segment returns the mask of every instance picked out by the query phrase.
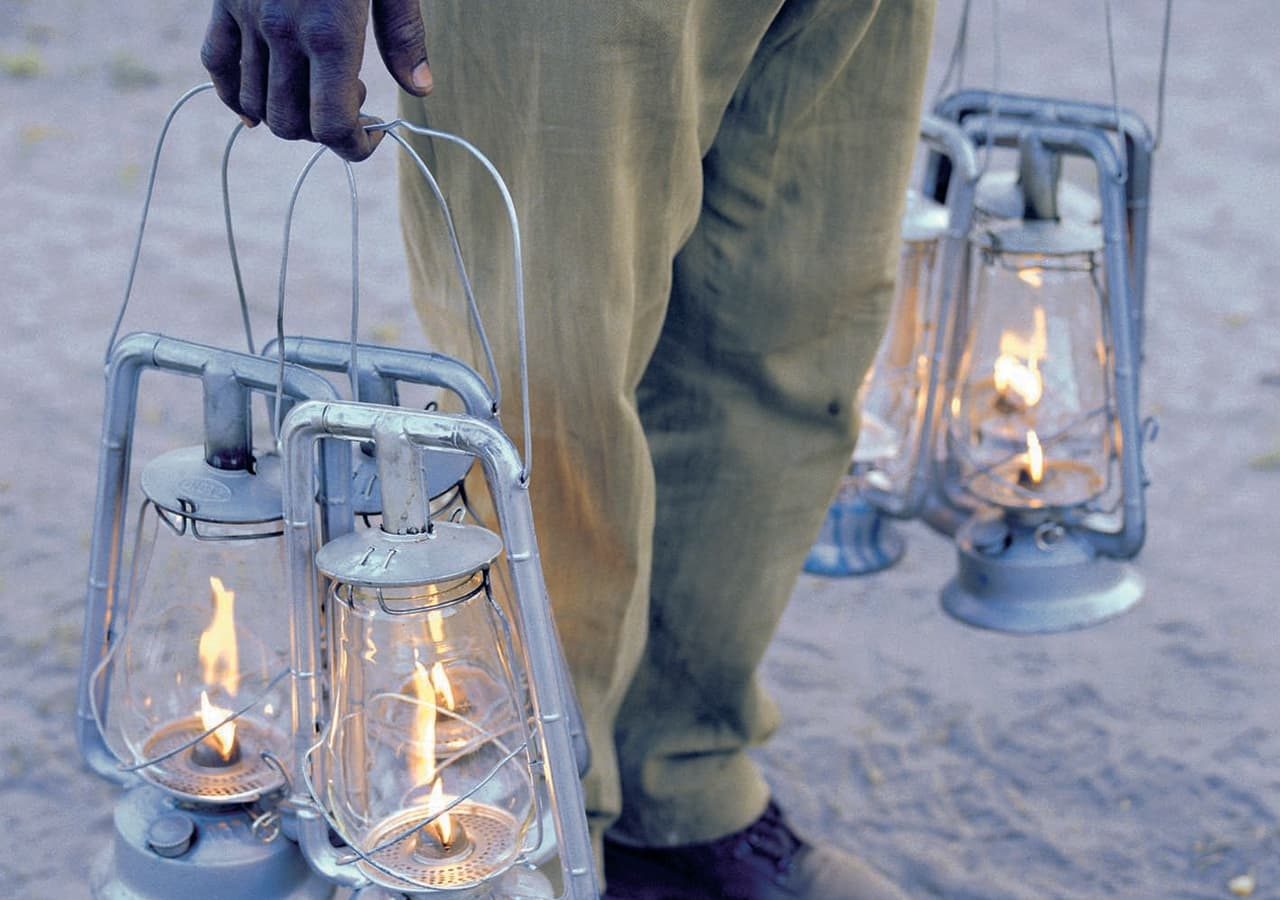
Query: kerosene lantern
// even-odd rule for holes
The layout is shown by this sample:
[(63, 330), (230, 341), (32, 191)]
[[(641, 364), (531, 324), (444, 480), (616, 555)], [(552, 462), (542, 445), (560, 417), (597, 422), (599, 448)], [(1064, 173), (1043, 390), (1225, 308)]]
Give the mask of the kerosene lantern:
[[(283, 431), (294, 624), (297, 786), (289, 805), (298, 817), (300, 846), (314, 868), (336, 883), (361, 890), (370, 886), (414, 896), (551, 896), (551, 889), (528, 864), (542, 845), (544, 821), (554, 828), (566, 897), (595, 897), (596, 887), (570, 723), (571, 688), (564, 675), (535, 543), (523, 464), (508, 438), (491, 423), (476, 417), (338, 402), (298, 404), (285, 420)], [(310, 507), (315, 491), (311, 462), (317, 442), (373, 442), (381, 501), (381, 526), (335, 536), (316, 553)], [(479, 525), (431, 517), (423, 450), (466, 453), (482, 462), (504, 538)], [(490, 570), (504, 550), (514, 596), (499, 603)]]
[(887, 329), (859, 391), (860, 428), (849, 475), (844, 480), (804, 566), (809, 573), (840, 576), (873, 573), (894, 564), (903, 552), (903, 539), (888, 519), (916, 517), (928, 493), (931, 461), (927, 452), (932, 436), (947, 340), (942, 324), (948, 321), (963, 261), (972, 213), (977, 167), (972, 143), (957, 125), (927, 114), (921, 122), (921, 137), (926, 146), (949, 160), (950, 181), (946, 205), (911, 191), (902, 223), (902, 250)]
[[(1145, 527), (1137, 381), (1139, 361), (1127, 243), (1122, 164), (1104, 130), (975, 115), (964, 124), (975, 143), (1019, 148), (1019, 178), (1026, 205), (1020, 220), (985, 222), (971, 237), (975, 256), (973, 284), (957, 310), (951, 394), (945, 407), (942, 490), (948, 503), (972, 514), (956, 534), (961, 572), (943, 593), (944, 608), (967, 623), (1003, 630), (1036, 633), (1082, 627), (1120, 613), (1141, 598), (1141, 580), (1122, 560), (1139, 552)], [(1079, 155), (1094, 162), (1099, 188), (1101, 227), (1062, 218), (1055, 207), (1062, 155)]]
[[(308, 871), (295, 845), (282, 837), (275, 805), (290, 781), (292, 723), (283, 510), (278, 456), (253, 449), (250, 409), (251, 393), (277, 390), (277, 366), (267, 359), (140, 332), (121, 339), (110, 356), (91, 558), (78, 709), (78, 736), (83, 755), (94, 770), (129, 787), (116, 808), (114, 842), (93, 871), (95, 897), (161, 898), (182, 895), (225, 896), (324, 897), (331, 888)], [(140, 377), (147, 372), (198, 379), (203, 394), (204, 444), (161, 453), (141, 467), (141, 501), (130, 519), (126, 503)], [(335, 397), (330, 383), (315, 373), (288, 365), (281, 389), (293, 400)], [(328, 469), (347, 470), (346, 447), (326, 448)]]

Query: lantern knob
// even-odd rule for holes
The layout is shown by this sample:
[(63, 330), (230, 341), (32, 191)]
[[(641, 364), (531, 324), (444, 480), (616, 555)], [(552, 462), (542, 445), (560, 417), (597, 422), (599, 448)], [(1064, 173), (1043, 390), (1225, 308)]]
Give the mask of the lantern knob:
[(179, 858), (188, 851), (194, 838), (196, 829), (194, 821), (186, 814), (179, 812), (167, 812), (158, 817), (149, 825), (146, 838), (147, 846), (162, 858)]

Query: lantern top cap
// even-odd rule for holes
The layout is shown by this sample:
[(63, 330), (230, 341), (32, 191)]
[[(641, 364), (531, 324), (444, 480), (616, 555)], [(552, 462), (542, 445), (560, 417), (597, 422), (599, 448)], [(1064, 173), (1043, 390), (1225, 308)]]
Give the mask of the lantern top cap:
[[(1017, 172), (1007, 170), (986, 173), (978, 180), (974, 203), (977, 210), (993, 218), (1010, 220), (1019, 219), (1023, 216), (1026, 205), (1026, 197)], [(1096, 223), (1101, 222), (1101, 202), (1095, 195), (1086, 189), (1063, 178), (1057, 184), (1057, 206), (1061, 218), (1075, 222)]]
[(169, 451), (148, 462), (141, 471), (140, 484), (145, 496), (164, 511), (196, 521), (230, 525), (261, 524), (281, 519), (283, 506), (279, 457), (271, 453), (258, 457), (253, 471), (219, 469), (206, 463), (204, 446), (192, 446)]
[(321, 548), (316, 557), (316, 565), (326, 575), (340, 582), (360, 587), (383, 588), (402, 588), (450, 581), (467, 576), (488, 566), (503, 550), (502, 540), (495, 534), (482, 526), (447, 522), (433, 522), (429, 532), (409, 535), (390, 534), (379, 529), (353, 532), (333, 540)]
[(947, 207), (912, 190), (908, 191), (906, 209), (902, 218), (901, 231), (903, 241), (909, 243), (923, 243), (937, 240), (945, 234), (949, 227), (950, 215)]
[(1103, 234), (1101, 226), (1065, 220), (1018, 220), (995, 224), (976, 230), (972, 239), (977, 246), (996, 253), (1029, 254), (1044, 256), (1065, 256), (1095, 253), (1104, 249)]

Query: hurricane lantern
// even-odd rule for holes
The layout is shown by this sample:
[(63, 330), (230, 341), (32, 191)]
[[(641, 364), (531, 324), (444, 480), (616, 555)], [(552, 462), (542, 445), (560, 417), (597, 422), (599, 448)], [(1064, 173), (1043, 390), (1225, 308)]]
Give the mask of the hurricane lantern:
[[(1121, 561), (1139, 552), (1145, 527), (1137, 380), (1139, 360), (1125, 216), (1124, 170), (1105, 130), (975, 115), (964, 125), (975, 142), (1018, 148), (1023, 215), (1012, 221), (986, 221), (972, 233), (972, 286), (956, 309), (950, 395), (944, 408), (942, 489), (949, 504), (972, 514), (956, 534), (961, 571), (943, 592), (944, 608), (965, 622), (1004, 631), (1043, 632), (1082, 627), (1118, 614), (1141, 599), (1141, 578)], [(1102, 225), (1064, 218), (1057, 209), (1059, 172), (1063, 155), (1085, 156), (1096, 167)]]
[[(341, 402), (297, 404), (283, 425), (295, 642), (296, 701), (295, 764), (304, 777), (289, 806), (298, 812), (300, 845), (314, 868), (339, 885), (427, 896), (551, 896), (551, 888), (531, 866), (544, 844), (544, 821), (555, 831), (566, 897), (595, 897), (595, 883), (570, 723), (572, 697), (546, 599), (519, 455), (494, 423), (480, 417)], [(373, 444), (382, 525), (337, 535), (313, 554), (312, 458), (316, 444), (339, 440)], [(430, 514), (430, 460), (451, 452), (482, 460), (505, 540), (480, 525)], [(514, 597), (499, 598), (491, 569), (505, 551)], [(330, 829), (344, 845), (335, 848)]]
[[(280, 838), (274, 806), (290, 778), (289, 626), (283, 546), (283, 506), (278, 455), (253, 452), (250, 394), (276, 390), (277, 368), (270, 360), (141, 332), (121, 339), (110, 356), (89, 580), (78, 708), (78, 736), (83, 755), (96, 772), (130, 787), (115, 809), (115, 840), (93, 871), (95, 897), (166, 898), (178, 893), (299, 898), (326, 896), (327, 886), (309, 872), (292, 842)], [(146, 371), (199, 379), (203, 392), (204, 444), (162, 452), (140, 468), (141, 503), (130, 522), (125, 511), (140, 377)], [(288, 365), (281, 390), (292, 399), (333, 397), (332, 387), (317, 374)]]

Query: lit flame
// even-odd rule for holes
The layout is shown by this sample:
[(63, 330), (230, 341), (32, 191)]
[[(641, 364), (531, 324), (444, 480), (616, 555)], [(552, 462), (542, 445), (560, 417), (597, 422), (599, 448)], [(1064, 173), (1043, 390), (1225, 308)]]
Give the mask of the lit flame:
[(456, 709), (455, 699), (453, 690), (442, 663), (438, 661), (432, 667), (430, 676), (434, 691), (446, 709), (452, 710)]
[(444, 642), (445, 638), (442, 613), (437, 610), (430, 610), (427, 614), (427, 623), (431, 639), (434, 643), (439, 644)]
[(212, 729), (212, 737), (218, 752), (223, 760), (230, 760), (234, 750), (236, 726), (234, 720), (222, 722), (231, 715), (232, 710), (220, 707), (210, 702), (206, 691), (201, 691), (200, 718), (203, 730), (207, 731)]
[(1018, 272), (1018, 278), (1026, 284), (1033, 288), (1039, 288), (1043, 286), (1044, 280), (1044, 271), (1041, 267), (1036, 266), (1020, 269)]
[(410, 754), (411, 779), (417, 785), (428, 785), (435, 781), (437, 776), (435, 751), (437, 707), (435, 701), (435, 690), (427, 670), (420, 662), (416, 661), (412, 681), (414, 697), (417, 701), (413, 734), (413, 748)]
[[(447, 705), (452, 706), (452, 691), (441, 664), (437, 661), (430, 673), (421, 662), (416, 661), (412, 681), (414, 696), (418, 702), (415, 716), (413, 740), (414, 746), (410, 754), (410, 776), (415, 785), (432, 785), (427, 805), (428, 814), (433, 815), (444, 807), (442, 780), (437, 769), (435, 748), (437, 711), (436, 700), (437, 693), (443, 694)], [(454, 831), (451, 815), (444, 813), (426, 827), (442, 847), (448, 848), (453, 841)]]
[(1012, 355), (1001, 354), (995, 362), (993, 376), (995, 388), (1000, 395), (1007, 397), (1011, 391), (1019, 396), (1026, 407), (1035, 406), (1043, 395), (1043, 383), (1041, 375), (1034, 364), (1028, 365)]
[(1036, 405), (1043, 395), (1043, 379), (1039, 370), (1039, 362), (1046, 356), (1047, 338), (1046, 316), (1042, 307), (1035, 307), (1032, 335), (1028, 340), (1011, 331), (1003, 331), (1000, 341), (1000, 353), (994, 364), (993, 377), (994, 386), (999, 395), (1008, 399), (1010, 392), (1019, 397), (1026, 408)]
[(1040, 441), (1034, 430), (1029, 430), (1027, 434), (1027, 473), (1030, 480), (1033, 484), (1039, 484), (1043, 480), (1044, 472), (1044, 456)]
[[(437, 819), (427, 826), (443, 848), (449, 848), (454, 838), (454, 831), (451, 814), (442, 812)], [(443, 795), (443, 785), (441, 780), (435, 780), (427, 805), (428, 814), (434, 814), (440, 810), (446, 805)]]
[(211, 687), (220, 686), (232, 697), (237, 696), (240, 676), (234, 618), (235, 592), (226, 589), (219, 577), (210, 577), (214, 610), (209, 626), (201, 633), (198, 649), (205, 684)]

